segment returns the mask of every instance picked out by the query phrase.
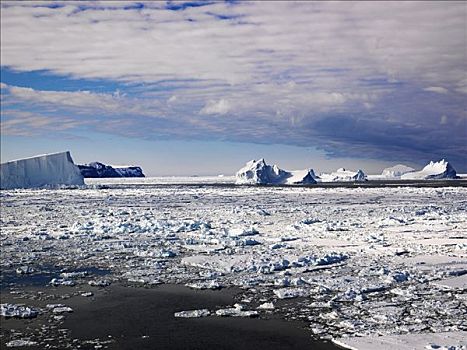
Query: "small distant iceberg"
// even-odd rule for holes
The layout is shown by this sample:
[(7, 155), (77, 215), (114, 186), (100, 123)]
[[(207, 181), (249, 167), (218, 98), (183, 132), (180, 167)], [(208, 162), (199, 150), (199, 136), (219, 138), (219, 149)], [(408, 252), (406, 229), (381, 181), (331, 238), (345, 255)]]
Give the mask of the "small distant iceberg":
[(236, 184), (314, 184), (316, 183), (316, 176), (313, 169), (309, 169), (293, 171), (288, 171), (281, 169), (276, 165), (268, 165), (263, 158), (259, 160), (251, 160), (242, 168), (236, 173)]
[(84, 178), (108, 178), (131, 177), (146, 177), (143, 173), (142, 168), (138, 166), (114, 166), (108, 165), (98, 162), (90, 162), (92, 163), (81, 165), (77, 165), (80, 171)]
[(356, 171), (350, 170), (346, 170), (345, 168), (341, 168), (329, 174), (325, 173), (319, 175), (317, 179), (318, 182), (358, 182), (367, 181), (367, 175), (360, 169)]
[(444, 159), (437, 162), (430, 161), (422, 170), (405, 173), (401, 177), (402, 180), (421, 180), (444, 179), (454, 179), (458, 178), (456, 171), (449, 162)]
[(12, 161), (0, 164), (0, 188), (4, 189), (25, 188), (37, 188), (51, 186), (77, 186), (84, 185), (84, 180), (79, 169), (74, 163), (69, 151), (56, 153), (40, 155), (32, 157)]

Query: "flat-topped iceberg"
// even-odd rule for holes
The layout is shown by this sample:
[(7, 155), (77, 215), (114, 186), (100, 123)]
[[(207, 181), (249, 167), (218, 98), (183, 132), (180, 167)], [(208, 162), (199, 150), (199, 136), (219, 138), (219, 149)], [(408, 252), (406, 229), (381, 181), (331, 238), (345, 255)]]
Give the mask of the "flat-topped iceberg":
[(251, 160), (242, 168), (236, 173), (236, 184), (312, 184), (316, 183), (315, 176), (313, 169), (309, 169), (294, 171), (288, 171), (281, 169), (276, 165), (268, 165), (263, 158), (259, 160)]
[(399, 178), (403, 175), (414, 171), (416, 170), (408, 166), (402, 164), (398, 164), (392, 167), (386, 168), (382, 171), (382, 177), (385, 178), (391, 179), (392, 178)]
[(131, 177), (145, 177), (142, 170), (140, 166), (114, 166), (108, 165), (98, 162), (91, 162), (91, 163), (78, 166), (82, 174), (85, 178), (108, 178)]
[(0, 164), (0, 186), (2, 189), (25, 188), (34, 188), (48, 186), (71, 185), (84, 185), (84, 180), (78, 168), (73, 161), (69, 151), (57, 153), (41, 155), (29, 158), (11, 161), (6, 163)]
[(319, 175), (318, 182), (342, 182), (363, 181), (367, 181), (367, 177), (365, 173), (361, 170), (355, 171), (349, 170), (343, 169), (345, 168), (341, 168), (336, 171), (329, 174), (324, 173)]
[(457, 178), (457, 174), (455, 170), (450, 163), (443, 159), (435, 163), (432, 161), (421, 170), (419, 171), (406, 173), (401, 176), (401, 179), (406, 180), (420, 180), (443, 179), (453, 179)]

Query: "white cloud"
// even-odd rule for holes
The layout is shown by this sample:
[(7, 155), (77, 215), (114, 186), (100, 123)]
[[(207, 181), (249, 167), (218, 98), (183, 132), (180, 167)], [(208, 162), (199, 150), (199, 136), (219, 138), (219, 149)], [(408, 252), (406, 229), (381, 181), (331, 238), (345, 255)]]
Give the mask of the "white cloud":
[[(49, 9), (48, 3), (3, 1), (1, 15), (1, 64), (17, 71), (44, 70), (69, 77), (117, 81), (128, 95), (79, 91), (44, 91), (20, 87), (2, 87), (2, 105), (66, 115), (77, 121), (100, 119), (99, 129), (134, 137), (159, 136), (185, 138), (203, 137), (209, 132), (223, 139), (270, 141), (301, 145), (327, 144), (332, 151), (338, 148), (351, 151), (350, 142), (359, 146), (358, 151), (391, 152), (396, 148), (403, 150), (417, 145), (424, 151), (433, 147), (432, 140), (449, 140), (446, 152), (459, 153), (466, 134), (460, 135), (465, 123), (465, 99), (459, 94), (467, 92), (465, 76), (465, 5), (461, 2), (240, 2), (235, 5), (217, 2), (208, 6), (189, 7), (182, 11), (167, 10), (163, 2), (147, 2), (142, 10), (124, 10), (129, 2), (63, 2), (61, 8)], [(450, 116), (444, 127), (435, 129), (444, 113)], [(29, 121), (32, 129), (40, 124), (41, 118)], [(229, 118), (213, 118), (208, 116), (228, 114)], [(391, 141), (403, 132), (398, 145)], [(221, 14), (232, 19), (218, 19), (214, 14)], [(345, 125), (347, 132), (338, 134)], [(422, 129), (428, 125), (434, 130)]]
[[(62, 8), (37, 7), (35, 3), (1, 2), (4, 6), (1, 12), (2, 46), (1, 64), (23, 71), (44, 69), (77, 77), (115, 79), (125, 81), (155, 81), (163, 79), (207, 79), (235, 84), (265, 81), (288, 74), (296, 77), (336, 76), (333, 72), (322, 73), (321, 69), (346, 68), (350, 80), (372, 74), (383, 74), (392, 79), (403, 80), (416, 78), (427, 82), (451, 84), (464, 74), (465, 51), (458, 48), (465, 47), (465, 15), (463, 2), (370, 3), (366, 2), (290, 2), (267, 3), (257, 2), (244, 2), (234, 5), (219, 3), (177, 11), (166, 10), (162, 3), (147, 3), (143, 10), (124, 10), (125, 3), (96, 2), (85, 11), (77, 11), (83, 3), (65, 3)], [(240, 16), (229, 20), (218, 20), (212, 13), (234, 16)], [(338, 77), (336, 83), (349, 84), (348, 80)]]
[(205, 106), (201, 109), (199, 113), (201, 114), (210, 115), (223, 115), (229, 112), (231, 108), (231, 104), (226, 100), (222, 99), (218, 101), (214, 101), (212, 100), (207, 102)]
[(449, 92), (446, 88), (442, 87), (434, 86), (426, 88), (425, 87), (424, 91), (435, 92), (435, 93), (446, 94)]

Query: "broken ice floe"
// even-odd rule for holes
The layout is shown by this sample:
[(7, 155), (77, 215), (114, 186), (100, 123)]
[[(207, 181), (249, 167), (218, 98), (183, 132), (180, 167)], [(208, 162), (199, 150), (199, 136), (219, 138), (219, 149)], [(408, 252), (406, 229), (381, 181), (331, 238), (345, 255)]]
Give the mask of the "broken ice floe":
[(194, 289), (198, 289), (202, 290), (207, 289), (215, 290), (223, 288), (222, 287), (222, 286), (219, 282), (212, 280), (208, 281), (202, 281), (190, 283), (186, 284), (187, 287)]
[(2, 303), (0, 306), (0, 315), (7, 318), (9, 317), (20, 318), (32, 318), (36, 317), (39, 313), (39, 310), (36, 309), (32, 307), (29, 307), (21, 305), (14, 304)]
[(53, 312), (52, 313), (56, 314), (69, 313), (73, 312), (73, 309), (70, 307), (66, 306), (62, 304), (50, 304), (46, 305), (46, 307)]
[(54, 286), (75, 286), (76, 284), (77, 283), (73, 280), (65, 278), (53, 278), (49, 283)]
[(255, 317), (260, 316), (258, 312), (254, 310), (244, 310), (244, 306), (240, 304), (235, 304), (233, 307), (229, 308), (220, 309), (216, 311), (216, 315), (218, 316), (229, 317)]
[(182, 311), (174, 313), (174, 317), (183, 318), (196, 318), (209, 316), (211, 314), (209, 310), (205, 309), (199, 309), (197, 310), (192, 310)]
[(36, 341), (32, 341), (27, 339), (19, 339), (15, 340), (12, 340), (6, 343), (6, 347), (23, 347), (36, 346), (38, 343)]

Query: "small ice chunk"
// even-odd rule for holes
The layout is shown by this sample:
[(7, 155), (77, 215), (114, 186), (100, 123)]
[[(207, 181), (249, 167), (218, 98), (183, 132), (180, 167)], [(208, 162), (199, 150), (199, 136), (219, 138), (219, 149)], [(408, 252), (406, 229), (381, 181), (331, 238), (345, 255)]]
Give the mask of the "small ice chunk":
[(105, 287), (110, 285), (112, 283), (108, 280), (103, 279), (101, 280), (92, 280), (87, 283), (91, 286)]
[(82, 278), (88, 275), (88, 272), (86, 271), (77, 271), (75, 272), (62, 272), (59, 276), (65, 279), (76, 278)]
[(183, 318), (194, 318), (205, 317), (210, 315), (210, 311), (207, 309), (199, 309), (197, 310), (190, 310), (182, 311), (174, 313), (174, 317)]
[(53, 278), (49, 283), (54, 286), (61, 286), (59, 285), (66, 286), (75, 286), (76, 283), (73, 280), (69, 279), (57, 278)]
[(32, 268), (28, 266), (21, 266), (16, 269), (16, 273), (19, 275), (24, 274), (30, 274), (34, 272), (35, 270)]
[(55, 314), (69, 313), (73, 312), (73, 309), (71, 307), (65, 306), (59, 306), (61, 307), (57, 307), (53, 308), (52, 312)]
[(236, 237), (251, 236), (259, 234), (259, 233), (255, 228), (251, 227), (246, 229), (242, 228), (232, 228), (228, 230), (228, 235), (231, 237)]
[(280, 288), (282, 289), (277, 289), (273, 291), (276, 296), (280, 299), (288, 299), (306, 296), (307, 293), (303, 289), (299, 288)]
[(257, 307), (257, 309), (266, 310), (271, 310), (275, 309), (275, 307), (273, 303), (271, 302), (266, 302), (262, 304)]
[(210, 280), (212, 281), (203, 281), (192, 283), (186, 284), (187, 287), (194, 289), (202, 289), (200, 290), (209, 289), (215, 290), (223, 288), (222, 287), (222, 285), (218, 282), (214, 280)]

